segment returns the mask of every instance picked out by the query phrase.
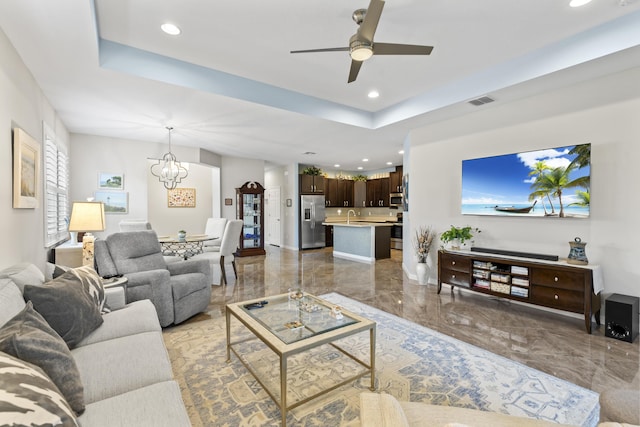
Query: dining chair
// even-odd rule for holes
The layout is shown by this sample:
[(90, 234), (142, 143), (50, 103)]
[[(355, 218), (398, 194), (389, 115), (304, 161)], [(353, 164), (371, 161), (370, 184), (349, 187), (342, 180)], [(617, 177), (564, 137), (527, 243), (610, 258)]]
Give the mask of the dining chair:
[(227, 218), (208, 218), (206, 224), (204, 234), (211, 236), (218, 236), (211, 240), (205, 241), (203, 245), (203, 251), (208, 252), (215, 251), (219, 251), (221, 246), (222, 238), (227, 222)]
[(215, 252), (210, 251), (195, 255), (189, 259), (206, 259), (210, 262), (211, 272), (211, 277), (215, 279), (216, 265), (220, 266), (221, 279), (219, 283), (226, 286), (227, 282), (225, 264), (230, 262), (233, 268), (235, 277), (237, 280), (237, 271), (234, 253), (237, 249), (239, 245), (239, 241), (243, 226), (243, 220), (229, 220), (226, 224), (219, 251)]

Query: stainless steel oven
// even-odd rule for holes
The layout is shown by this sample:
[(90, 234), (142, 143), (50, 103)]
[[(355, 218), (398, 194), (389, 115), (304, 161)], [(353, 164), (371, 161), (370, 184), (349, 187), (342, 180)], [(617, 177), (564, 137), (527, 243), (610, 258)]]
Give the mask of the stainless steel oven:
[(395, 249), (402, 250), (403, 240), (403, 230), (402, 213), (397, 213), (397, 222), (393, 224), (391, 231), (391, 235), (390, 248)]
[(390, 196), (390, 206), (401, 207), (403, 206), (403, 193), (391, 193)]

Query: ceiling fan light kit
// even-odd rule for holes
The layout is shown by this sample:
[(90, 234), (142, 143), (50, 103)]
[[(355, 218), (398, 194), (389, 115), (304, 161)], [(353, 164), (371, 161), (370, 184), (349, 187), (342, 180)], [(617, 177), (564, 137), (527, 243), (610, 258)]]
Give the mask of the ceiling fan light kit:
[(374, 43), (373, 38), (386, 1), (382, 0), (371, 0), (368, 9), (358, 9), (352, 13), (352, 18), (359, 26), (357, 32), (350, 38), (348, 47), (343, 47), (290, 51), (290, 53), (306, 53), (327, 52), (348, 51), (352, 60), (348, 79), (348, 83), (355, 81), (361, 67), (362, 63), (374, 55), (429, 55), (434, 47), (428, 46), (387, 43)]

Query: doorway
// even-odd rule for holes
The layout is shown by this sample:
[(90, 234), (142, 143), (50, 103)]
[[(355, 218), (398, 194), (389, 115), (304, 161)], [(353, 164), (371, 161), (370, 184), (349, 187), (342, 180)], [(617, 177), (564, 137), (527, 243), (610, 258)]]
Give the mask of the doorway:
[(267, 230), (265, 243), (275, 246), (281, 246), (281, 195), (280, 186), (266, 189), (266, 199), (265, 197), (267, 219), (266, 217)]

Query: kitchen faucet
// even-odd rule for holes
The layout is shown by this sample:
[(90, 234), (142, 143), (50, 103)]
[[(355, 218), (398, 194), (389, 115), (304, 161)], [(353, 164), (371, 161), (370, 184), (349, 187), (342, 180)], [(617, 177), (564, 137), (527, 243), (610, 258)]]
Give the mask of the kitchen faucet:
[(354, 217), (356, 216), (356, 212), (355, 211), (351, 209), (352, 210), (348, 210), (347, 219), (347, 224), (350, 224), (350, 214), (353, 213)]

